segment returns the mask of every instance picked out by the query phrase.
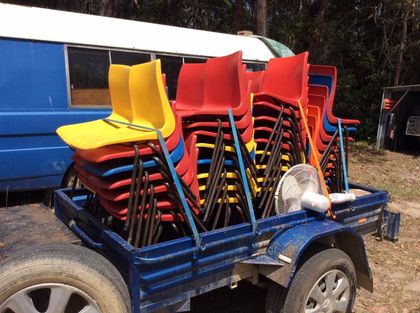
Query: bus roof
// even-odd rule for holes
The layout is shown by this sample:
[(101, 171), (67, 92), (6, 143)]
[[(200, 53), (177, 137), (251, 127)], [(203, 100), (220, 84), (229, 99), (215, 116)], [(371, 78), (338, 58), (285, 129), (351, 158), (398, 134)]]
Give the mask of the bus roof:
[(54, 10), (0, 3), (0, 37), (34, 40), (96, 46), (110, 47), (177, 54), (213, 57), (226, 55), (242, 49), (244, 60), (267, 61), (274, 56), (268, 47), (259, 39), (254, 37), (233, 35), (192, 29), (128, 20)]

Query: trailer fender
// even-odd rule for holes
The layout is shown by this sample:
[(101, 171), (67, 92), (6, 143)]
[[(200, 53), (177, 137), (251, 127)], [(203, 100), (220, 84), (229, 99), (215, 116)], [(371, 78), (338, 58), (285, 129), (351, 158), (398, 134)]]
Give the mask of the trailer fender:
[(352, 260), (354, 264), (356, 272), (358, 286), (362, 287), (372, 292), (373, 290), (373, 282), (371, 273), (367, 258), (363, 239), (351, 228), (347, 227), (328, 219), (311, 222), (307, 224), (301, 224), (288, 229), (278, 231), (271, 239), (266, 251), (266, 256), (273, 260), (278, 261), (283, 264), (279, 266), (273, 266), (273, 264), (262, 265), (258, 265), (260, 274), (265, 276), (288, 289), (296, 272), (302, 264), (314, 254), (331, 247), (338, 248), (345, 252)]

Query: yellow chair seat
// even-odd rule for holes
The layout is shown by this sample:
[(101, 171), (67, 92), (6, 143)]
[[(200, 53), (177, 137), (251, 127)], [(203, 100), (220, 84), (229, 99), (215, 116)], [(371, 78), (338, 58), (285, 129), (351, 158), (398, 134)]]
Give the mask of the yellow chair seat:
[[(257, 178), (258, 183), (262, 183), (264, 181), (264, 177), (262, 176), (258, 177)], [(281, 171), (283, 172), (287, 172), (287, 171), (289, 168), (285, 166), (282, 166), (282, 167)]]
[[(229, 203), (232, 204), (232, 203), (235, 204), (239, 203), (239, 200), (235, 197), (229, 197)], [(205, 199), (201, 199), (200, 201), (200, 205), (204, 205), (205, 203)], [(220, 197), (218, 200), (217, 198), (217, 203), (220, 203), (221, 201)]]
[[(254, 194), (260, 190), (260, 187), (257, 187), (254, 181), (253, 182), (252, 180), (251, 185), (252, 190), (251, 190)], [(234, 185), (228, 185), (228, 191), (237, 191), (237, 187)], [(205, 185), (201, 185), (200, 187), (199, 185), (199, 192), (207, 190)]]
[[(264, 169), (266, 169), (267, 165), (265, 164), (257, 164), (256, 166), (257, 170)], [(286, 171), (290, 168), (286, 166), (282, 166), (282, 171)]]
[[(228, 172), (227, 171), (226, 178), (231, 179), (236, 179), (239, 177), (235, 174), (237, 173), (230, 172)], [(209, 174), (210, 173), (201, 173), (197, 175), (197, 179), (204, 179), (208, 178)]]
[[(289, 161), (290, 161), (290, 159), (289, 155), (285, 154), (282, 154), (282, 160)], [(264, 152), (264, 150), (257, 150), (256, 153), (258, 155), (262, 155)], [(268, 150), (266, 153), (267, 156), (271, 154), (270, 150), (269, 152)]]
[[(175, 117), (168, 101), (162, 79), (160, 59), (131, 67), (111, 65), (109, 76), (111, 98), (113, 113), (107, 119), (117, 121), (115, 122), (100, 120), (85, 123), (63, 126), (56, 130), (59, 135), (68, 145), (78, 149), (92, 149), (108, 145), (120, 143), (145, 141), (157, 139), (157, 135), (156, 130), (160, 130), (164, 138), (170, 137), (175, 128)], [(125, 68), (125, 75), (114, 75), (113, 67)], [(125, 115), (117, 114), (123, 106), (125, 109)], [(150, 129), (143, 129), (135, 126), (145, 127)], [(127, 103), (131, 109), (127, 111)], [(127, 67), (129, 70), (129, 76), (127, 73)], [(129, 122), (132, 126), (125, 124)]]
[[(253, 195), (254, 197), (255, 193), (259, 191), (259, 187), (257, 186), (257, 182), (253, 179), (249, 169), (246, 169), (247, 178), (249, 183), (250, 183), (251, 190), (253, 193), (252, 197)], [(227, 172), (226, 178), (234, 179), (238, 179), (238, 177), (236, 173), (232, 172)], [(198, 180), (205, 179), (209, 178), (208, 177), (208, 173), (201, 173), (197, 175)], [(237, 191), (236, 186), (232, 185), (228, 185), (228, 191)], [(199, 188), (200, 191), (204, 191), (206, 186), (204, 185), (200, 185)]]
[[(214, 148), (214, 144), (208, 143), (204, 143), (200, 142), (196, 144), (197, 149), (198, 148), (207, 148), (212, 149)], [(248, 151), (251, 152), (254, 148), (255, 144), (253, 138), (251, 141), (245, 144)], [(225, 146), (225, 151), (235, 153), (236, 151), (234, 147), (232, 146)]]

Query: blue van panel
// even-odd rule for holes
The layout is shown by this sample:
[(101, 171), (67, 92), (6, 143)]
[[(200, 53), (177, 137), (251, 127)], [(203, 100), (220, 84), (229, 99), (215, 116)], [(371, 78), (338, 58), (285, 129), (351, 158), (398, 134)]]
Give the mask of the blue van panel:
[(14, 112), (0, 113), (0, 191), (11, 190), (23, 190), (59, 187), (66, 171), (72, 162), (70, 158), (73, 153), (71, 149), (56, 135), (55, 131), (59, 126), (98, 119), (108, 115), (110, 110), (66, 110), (68, 111), (50, 112)]
[(5, 39), (0, 38), (0, 191), (13, 190), (24, 190), (59, 187), (66, 171), (72, 162), (70, 158), (73, 152), (56, 134), (56, 130), (59, 126), (93, 120), (103, 117), (110, 113), (110, 109), (69, 109), (65, 65), (64, 48), (63, 44), (57, 44)]
[(62, 109), (67, 108), (67, 91), (66, 76), (64, 56), (64, 48), (63, 44), (35, 42), (9, 39), (0, 39), (0, 110), (18, 110), (39, 109), (52, 111), (60, 108)]

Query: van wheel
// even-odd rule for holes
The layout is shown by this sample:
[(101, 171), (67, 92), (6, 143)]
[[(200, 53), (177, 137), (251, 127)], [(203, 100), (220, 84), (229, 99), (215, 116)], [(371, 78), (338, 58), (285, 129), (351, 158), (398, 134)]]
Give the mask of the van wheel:
[(296, 274), (290, 286), (289, 291), (285, 288), (273, 283), (270, 287), (267, 298), (266, 309), (267, 313), (343, 313), (351, 313), (355, 298), (356, 292), (356, 276), (354, 266), (347, 254), (337, 249), (329, 249), (320, 252), (314, 255), (302, 265)]
[(72, 188), (74, 184), (74, 181), (77, 180), (76, 185), (75, 187), (78, 188), (82, 187), (82, 186), (79, 179), (77, 177), (77, 173), (72, 164), (66, 172), (64, 176), (61, 184), (61, 188)]
[(55, 245), (35, 247), (23, 251), (0, 262), (0, 313), (37, 313), (41, 312), (50, 313), (112, 313), (119, 312), (130, 313), (130, 303), (127, 288), (122, 277), (112, 264), (99, 254), (83, 247), (68, 244), (66, 245)]

